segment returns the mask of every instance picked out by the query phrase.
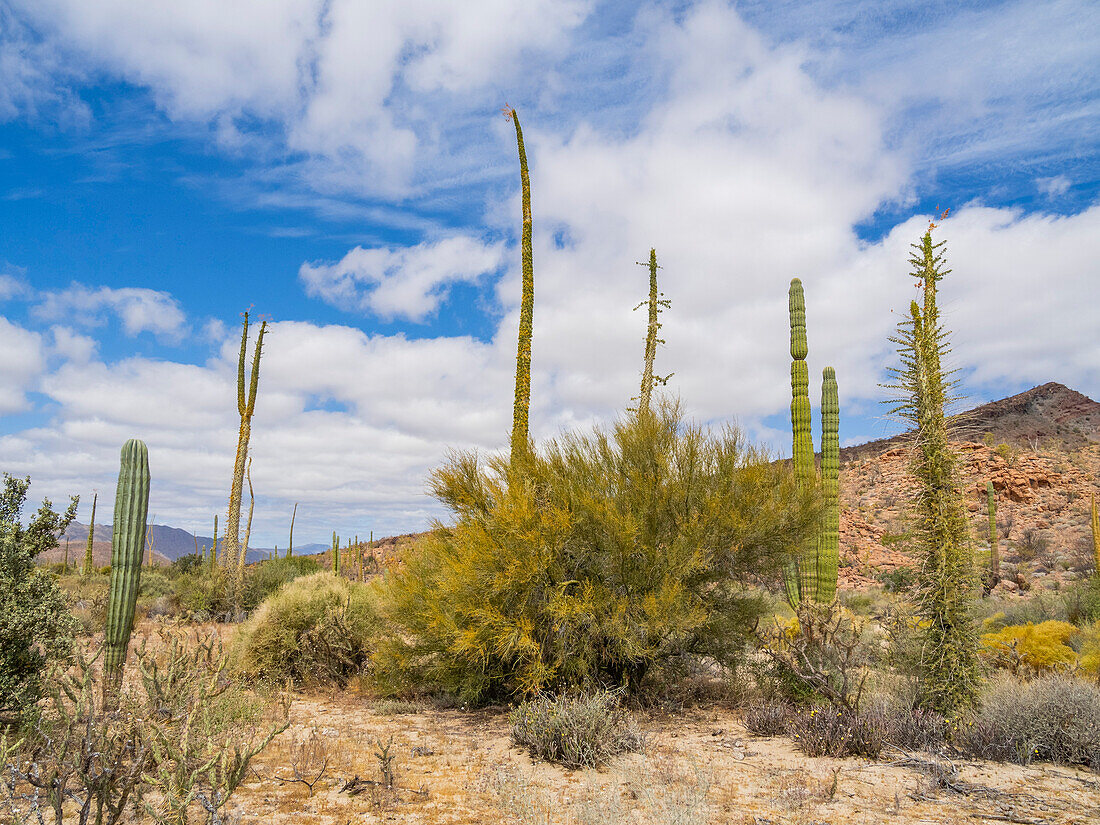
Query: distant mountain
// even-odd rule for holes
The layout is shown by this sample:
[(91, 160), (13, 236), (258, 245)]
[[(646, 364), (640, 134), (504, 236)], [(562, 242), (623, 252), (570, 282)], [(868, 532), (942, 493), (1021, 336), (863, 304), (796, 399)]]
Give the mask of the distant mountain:
[[(165, 563), (196, 552), (196, 545), (201, 553), (213, 543), (210, 536), (197, 536), (185, 530), (165, 525), (150, 525), (147, 532), (147, 540), (152, 542), (154, 554), (163, 558)], [(96, 523), (93, 551), (97, 566), (109, 563), (113, 525)], [(67, 538), (70, 542), (70, 556), (77, 554), (82, 558), (88, 535), (88, 526), (74, 521), (60, 539), (62, 553)], [(273, 548), (249, 548), (246, 561), (253, 562), (268, 558), (273, 552)], [(322, 552), (329, 546), (315, 543), (295, 548), (295, 554), (310, 555)], [(53, 558), (54, 552), (46, 561), (61, 561)], [(285, 548), (280, 548), (280, 554), (285, 554)]]

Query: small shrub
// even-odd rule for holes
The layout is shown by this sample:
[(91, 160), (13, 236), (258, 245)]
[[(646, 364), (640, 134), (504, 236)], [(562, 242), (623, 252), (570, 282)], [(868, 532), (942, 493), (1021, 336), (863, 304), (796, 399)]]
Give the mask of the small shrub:
[(600, 767), (619, 753), (640, 750), (644, 741), (628, 713), (619, 706), (619, 694), (610, 690), (587, 694), (565, 694), (554, 697), (542, 695), (523, 703), (510, 714), (512, 741), (528, 749), (533, 756), (561, 764), (568, 768)]
[(348, 581), (325, 571), (296, 579), (279, 590), (259, 607), (241, 627), (234, 639), (232, 651), (237, 670), (251, 679), (280, 682), (288, 679), (300, 684), (334, 684), (342, 686), (366, 665), (378, 626), (371, 586)]
[(1005, 668), (1016, 674), (1024, 669), (1038, 673), (1054, 670), (1071, 668), (1077, 663), (1077, 654), (1066, 642), (1077, 632), (1077, 628), (1067, 622), (1055, 621), (1045, 621), (1037, 625), (1029, 622), (1025, 625), (1008, 625), (993, 633), (986, 633), (981, 636), (984, 655), (997, 667)]
[(972, 755), (981, 758), (1025, 764), (1040, 760), (1082, 765), (1100, 770), (1100, 686), (1064, 675), (1048, 675), (1029, 682), (1021, 682), (1013, 677), (1006, 677), (992, 683), (984, 694), (981, 711), (971, 720), (959, 726), (955, 736), (956, 744)]
[(884, 571), (878, 574), (877, 578), (882, 584), (885, 591), (893, 593), (904, 593), (910, 591), (916, 583), (916, 571), (913, 567), (903, 566), (890, 571)]
[(884, 744), (883, 726), (875, 713), (859, 713), (845, 709), (826, 706), (804, 710), (792, 717), (790, 729), (799, 748), (807, 755), (836, 757), (855, 756), (878, 757)]
[(788, 730), (792, 717), (796, 712), (792, 706), (782, 702), (765, 702), (754, 703), (745, 708), (743, 715), (743, 722), (747, 730), (754, 735), (771, 737), (785, 734)]
[(302, 576), (310, 575), (320, 571), (321, 566), (315, 559), (308, 557), (292, 557), (267, 560), (247, 568), (246, 577), (245, 608), (251, 610), (260, 604), (285, 584)]
[(1021, 538), (1017, 543), (1016, 550), (1017, 554), (1022, 561), (1031, 561), (1041, 555), (1046, 554), (1049, 548), (1049, 540), (1046, 535), (1033, 528), (1028, 528), (1023, 531)]

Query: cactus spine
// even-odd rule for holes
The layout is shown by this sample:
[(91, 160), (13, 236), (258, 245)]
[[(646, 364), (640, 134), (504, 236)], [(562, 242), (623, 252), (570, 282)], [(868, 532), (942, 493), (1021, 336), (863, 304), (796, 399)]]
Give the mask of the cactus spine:
[(999, 568), (999, 552), (996, 519), (996, 500), (994, 487), (991, 481), (987, 481), (986, 489), (987, 497), (988, 522), (990, 553), (990, 587), (994, 586), (1000, 581)]
[(252, 419), (254, 412), (263, 339), (266, 331), (266, 321), (262, 322), (256, 342), (252, 365), (251, 376), (246, 398), (245, 379), (245, 364), (247, 352), (249, 313), (245, 311), (238, 366), (237, 399), (240, 418), (239, 436), (229, 503), (223, 559), (226, 566), (236, 561), (239, 553), (239, 522)]
[(140, 580), (141, 564), (145, 539), (150, 479), (147, 447), (142, 441), (131, 439), (122, 448), (114, 514), (110, 584), (105, 631), (105, 656), (103, 689), (104, 707), (116, 708), (132, 628)]
[(83, 576), (89, 576), (92, 572), (94, 563), (93, 558), (93, 549), (96, 509), (98, 493), (94, 492), (93, 503), (87, 541), (82, 572)]
[[(796, 558), (784, 569), (784, 588), (789, 603), (795, 609), (802, 601), (831, 602), (836, 594), (839, 547), (839, 514), (838, 491), (839, 459), (839, 405), (835, 370), (830, 366), (823, 370), (822, 393), (822, 466), (823, 522), (819, 535), (796, 550)], [(793, 467), (797, 483), (801, 489), (817, 484), (811, 428), (807, 358), (808, 351), (804, 292), (800, 279), (796, 278), (791, 281), (789, 292), (791, 375), (791, 413), (793, 444)]]
[(821, 408), (822, 438), (821, 482), (824, 509), (823, 522), (816, 563), (816, 600), (823, 603), (830, 603), (836, 595), (839, 555), (839, 504), (838, 491), (839, 469), (839, 399), (834, 367), (825, 367), (823, 371)]
[(522, 197), (522, 227), (521, 248), (522, 270), (522, 293), (517, 352), (513, 425), (511, 437), (511, 458), (513, 462), (528, 452), (529, 432), (529, 415), (531, 384), (531, 350), (533, 323), (533, 292), (532, 217), (530, 195), (530, 184), (527, 160), (520, 123), (515, 108), (505, 107), (505, 115), (511, 118), (515, 127), (520, 165)]

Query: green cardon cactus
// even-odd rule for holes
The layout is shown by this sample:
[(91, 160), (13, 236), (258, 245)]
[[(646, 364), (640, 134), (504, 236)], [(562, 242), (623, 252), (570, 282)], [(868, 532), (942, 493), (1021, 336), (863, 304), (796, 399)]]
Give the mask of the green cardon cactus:
[[(827, 366), (823, 371), (821, 412), (822, 426), (822, 462), (821, 481), (823, 505), (822, 529), (816, 539), (797, 549), (796, 558), (784, 570), (784, 587), (788, 601), (794, 609), (803, 601), (830, 603), (836, 595), (839, 547), (839, 512), (838, 489), (839, 465), (839, 404), (835, 369)], [(817, 484), (811, 428), (811, 413), (809, 394), (805, 300), (801, 281), (796, 278), (791, 281), (789, 297), (792, 402), (793, 464), (796, 479), (800, 487)]]
[(103, 693), (104, 707), (116, 707), (135, 613), (146, 530), (150, 481), (147, 446), (141, 440), (130, 439), (122, 448), (114, 514), (110, 583), (105, 630), (105, 651)]

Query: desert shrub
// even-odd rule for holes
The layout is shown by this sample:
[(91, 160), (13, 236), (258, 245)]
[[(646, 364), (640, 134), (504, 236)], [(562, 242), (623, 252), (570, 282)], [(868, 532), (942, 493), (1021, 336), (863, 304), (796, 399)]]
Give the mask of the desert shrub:
[(352, 582), (325, 571), (296, 579), (280, 589), (261, 605), (240, 628), (233, 641), (232, 653), (237, 670), (251, 679), (280, 683), (288, 679), (300, 684), (335, 684), (341, 686), (364, 668), (379, 631), (374, 597), (371, 586)]
[(839, 709), (854, 711), (858, 709), (871, 657), (871, 648), (867, 639), (867, 623), (837, 603), (825, 605), (803, 601), (793, 626), (776, 622), (774, 629), (762, 634), (763, 652), (771, 662), (771, 675), (776, 681), (776, 689), (783, 698), (794, 703), (823, 699)]
[(167, 574), (171, 578), (175, 578), (181, 575), (200, 572), (208, 562), (201, 553), (192, 553), (179, 557), (172, 561), (168, 568)]
[(1016, 546), (1016, 553), (1022, 561), (1030, 561), (1047, 552), (1050, 543), (1048, 537), (1042, 532), (1033, 528), (1025, 528)]
[(975, 757), (1026, 764), (1040, 760), (1085, 765), (1100, 770), (1100, 686), (1073, 677), (1057, 674), (1047, 675), (1024, 683), (1009, 675), (990, 683), (982, 699), (981, 711), (971, 720), (960, 725), (955, 735), (955, 743)]
[(50, 663), (62, 660), (70, 652), (77, 623), (68, 611), (64, 595), (53, 576), (35, 568), (35, 559), (41, 552), (57, 547), (57, 537), (75, 517), (77, 501), (75, 497), (64, 514), (55, 513), (46, 499), (25, 528), (21, 523), (20, 516), (30, 482), (17, 480), (5, 473), (3, 488), (0, 492), (0, 723), (19, 721), (36, 703), (43, 691), (43, 675)]
[(788, 731), (793, 715), (797, 712), (793, 706), (781, 701), (757, 701), (748, 705), (743, 712), (743, 722), (747, 730), (754, 735), (763, 736), (776, 736), (784, 734)]
[(173, 582), (172, 598), (177, 612), (199, 621), (214, 619), (225, 619), (231, 617), (235, 611), (231, 596), (228, 577), (220, 570), (211, 571), (203, 568), (197, 568), (191, 572), (180, 575)]
[(163, 628), (160, 641), (151, 648), (142, 643), (132, 659), (141, 678), (129, 679), (116, 709), (104, 710), (97, 654), (89, 659), (77, 650), (71, 662), (54, 668), (47, 681), (49, 689), (38, 716), (21, 731), (18, 738), (0, 738), (1, 809), (12, 816), (4, 822), (44, 822), (51, 813), (54, 823), (95, 821), (104, 825), (132, 821), (141, 814), (159, 825), (226, 822), (224, 807), (237, 787), (248, 776), (250, 759), (286, 727), (288, 700), (270, 701), (249, 694), (221, 675), (227, 663), (216, 637), (194, 637)]
[(1092, 622), (1100, 621), (1100, 578), (1094, 576), (1083, 582), (1078, 582), (1066, 591), (1062, 596), (1067, 620), (1074, 624), (1079, 626)]
[(911, 591), (917, 582), (917, 574), (914, 568), (906, 566), (902, 566), (890, 571), (881, 571), (876, 577), (882, 584), (885, 591), (893, 593), (905, 593)]
[(942, 715), (927, 709), (913, 706), (910, 701), (900, 701), (897, 695), (878, 695), (867, 700), (862, 713), (879, 731), (884, 743), (905, 750), (938, 751), (945, 745), (948, 730), (948, 722)]
[(616, 754), (642, 749), (643, 739), (629, 715), (619, 704), (620, 693), (612, 691), (600, 691), (588, 694), (563, 694), (556, 697), (541, 695), (522, 703), (509, 716), (512, 741), (528, 749), (533, 756), (572, 768), (603, 766)]
[(684, 422), (677, 406), (665, 403), (655, 412), (623, 418), (611, 431), (565, 435), (539, 452), (525, 453), (514, 462), (503, 456), (483, 462), (474, 454), (458, 454), (433, 476), (432, 491), (458, 518), (453, 527), (440, 526), (383, 579), (384, 613), (394, 628), (381, 641), (376, 660), (382, 689), (394, 691), (412, 682), (433, 685), (472, 701), (574, 686), (623, 686), (636, 693), (653, 666), (684, 656), (707, 656), (722, 666), (734, 665), (765, 602), (751, 585), (752, 573), (777, 579), (786, 554), (817, 525), (820, 509), (813, 490), (800, 494), (788, 468), (745, 446), (735, 430), (713, 435)]
[(832, 757), (861, 756), (876, 758), (880, 753), (884, 744), (884, 727), (876, 714), (858, 712), (831, 706), (823, 706), (800, 710), (791, 717), (789, 729), (798, 747), (809, 756), (828, 756)]
[(1039, 624), (1012, 625), (1006, 626), (995, 632), (982, 634), (981, 639), (983, 653), (994, 666), (1005, 668), (1016, 674), (1024, 669), (1037, 673), (1047, 671), (1071, 668), (1077, 663), (1077, 652), (1066, 643), (1078, 630), (1068, 622), (1046, 621)]
[(244, 603), (245, 608), (250, 610), (257, 606), (285, 584), (301, 576), (310, 575), (319, 571), (322, 567), (315, 559), (307, 557), (291, 557), (266, 560), (246, 568), (246, 583)]

